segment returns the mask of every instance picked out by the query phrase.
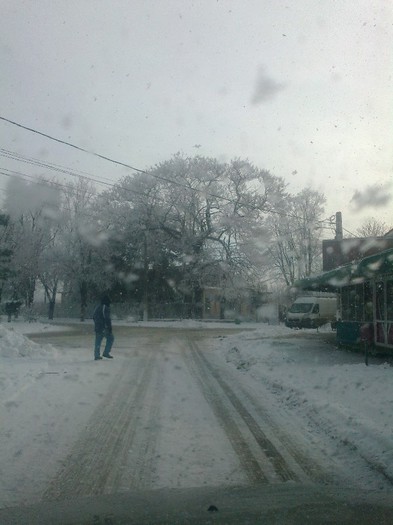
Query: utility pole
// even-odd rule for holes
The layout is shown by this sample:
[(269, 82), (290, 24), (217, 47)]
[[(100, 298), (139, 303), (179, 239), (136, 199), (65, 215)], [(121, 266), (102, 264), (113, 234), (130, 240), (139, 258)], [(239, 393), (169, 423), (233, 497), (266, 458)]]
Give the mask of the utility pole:
[(335, 239), (338, 240), (342, 240), (343, 238), (342, 216), (342, 213), (340, 212), (336, 212), (336, 232)]
[(144, 281), (143, 304), (143, 321), (148, 321), (148, 279), (149, 281), (148, 275), (148, 271), (149, 267), (148, 263), (147, 242), (147, 228), (144, 233)]

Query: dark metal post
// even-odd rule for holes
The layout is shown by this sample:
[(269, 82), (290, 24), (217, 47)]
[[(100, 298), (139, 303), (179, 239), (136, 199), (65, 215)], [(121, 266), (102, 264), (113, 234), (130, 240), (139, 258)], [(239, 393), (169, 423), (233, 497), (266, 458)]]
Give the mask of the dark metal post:
[(336, 212), (336, 234), (335, 239), (338, 240), (342, 240), (343, 238), (342, 216), (342, 213), (340, 212)]

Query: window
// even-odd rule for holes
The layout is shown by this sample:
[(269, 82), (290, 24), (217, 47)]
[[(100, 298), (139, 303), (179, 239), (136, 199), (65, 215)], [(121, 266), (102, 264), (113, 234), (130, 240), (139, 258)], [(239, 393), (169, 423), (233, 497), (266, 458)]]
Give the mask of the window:
[(387, 320), (392, 322), (393, 320), (393, 280), (388, 280), (386, 283), (386, 314)]
[(289, 310), (289, 312), (294, 313), (308, 313), (311, 311), (312, 305), (311, 303), (294, 303)]

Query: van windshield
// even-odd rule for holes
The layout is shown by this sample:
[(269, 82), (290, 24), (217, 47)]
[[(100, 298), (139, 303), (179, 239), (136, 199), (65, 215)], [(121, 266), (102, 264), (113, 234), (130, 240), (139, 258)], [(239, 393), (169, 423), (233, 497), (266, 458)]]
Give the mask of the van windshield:
[(313, 305), (311, 304), (313, 303), (295, 303), (290, 307), (289, 312), (294, 313), (308, 313), (310, 312)]

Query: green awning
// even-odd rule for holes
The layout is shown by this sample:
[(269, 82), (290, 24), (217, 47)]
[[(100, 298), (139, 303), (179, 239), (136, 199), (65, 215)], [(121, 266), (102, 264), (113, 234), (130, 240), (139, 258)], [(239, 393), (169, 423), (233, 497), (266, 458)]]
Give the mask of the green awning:
[(389, 273), (393, 273), (393, 249), (391, 249), (369, 256), (361, 260), (358, 265), (359, 271), (363, 276), (368, 277), (375, 277), (375, 275), (379, 275)]
[(306, 290), (331, 291), (336, 291), (345, 286), (362, 283), (364, 280), (376, 277), (378, 275), (389, 273), (393, 273), (393, 249), (391, 249), (366, 257), (359, 261), (348, 264), (318, 275), (298, 280), (294, 283), (294, 287)]
[(358, 282), (362, 282), (356, 274), (357, 265), (349, 264), (318, 275), (305, 278), (299, 280), (294, 283), (294, 287), (306, 290), (333, 291), (331, 292), (353, 283), (354, 279)]

